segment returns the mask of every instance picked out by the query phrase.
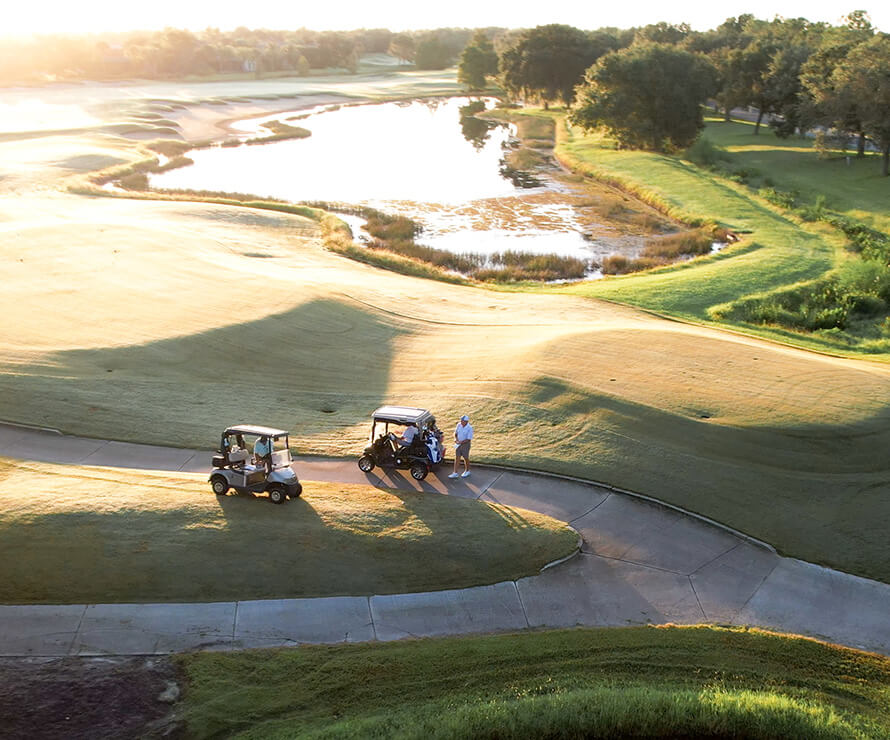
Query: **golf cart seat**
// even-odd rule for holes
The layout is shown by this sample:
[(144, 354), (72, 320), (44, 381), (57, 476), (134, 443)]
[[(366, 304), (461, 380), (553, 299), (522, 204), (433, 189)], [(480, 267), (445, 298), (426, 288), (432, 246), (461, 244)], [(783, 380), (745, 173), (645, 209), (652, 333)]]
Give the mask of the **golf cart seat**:
[(230, 452), (228, 457), (230, 464), (237, 466), (242, 466), (250, 460), (250, 453), (244, 449), (237, 449)]

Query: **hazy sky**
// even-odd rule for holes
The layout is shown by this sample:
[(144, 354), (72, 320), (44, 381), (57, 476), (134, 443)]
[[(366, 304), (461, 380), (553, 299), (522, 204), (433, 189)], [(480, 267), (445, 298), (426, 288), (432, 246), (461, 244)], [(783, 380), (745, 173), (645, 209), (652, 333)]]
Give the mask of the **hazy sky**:
[(676, 23), (687, 22), (697, 31), (714, 27), (727, 18), (748, 12), (759, 18), (771, 19), (776, 15), (837, 23), (842, 16), (854, 9), (866, 9), (876, 27), (890, 32), (890, 2), (852, 0), (850, 7), (823, 0), (736, 0), (703, 3), (699, 0), (676, 0), (672, 2), (649, 0), (627, 0), (613, 3), (577, 2), (548, 3), (537, 0), (449, 0), (441, 3), (418, 0), (411, 2), (385, 0), (375, 3), (368, 0), (310, 0), (301, 2), (274, 0), (256, 3), (226, 0), (155, 0), (149, 3), (123, 2), (119, 0), (50, 0), (46, 2), (17, 3), (14, 12), (7, 13), (0, 26), (0, 35), (17, 35), (35, 32), (78, 32), (163, 28), (167, 26), (200, 30), (212, 26), (226, 31), (242, 25), (251, 28), (346, 30), (359, 28), (422, 29), (442, 27), (526, 27), (559, 22), (585, 29), (607, 26), (628, 27), (662, 21)]

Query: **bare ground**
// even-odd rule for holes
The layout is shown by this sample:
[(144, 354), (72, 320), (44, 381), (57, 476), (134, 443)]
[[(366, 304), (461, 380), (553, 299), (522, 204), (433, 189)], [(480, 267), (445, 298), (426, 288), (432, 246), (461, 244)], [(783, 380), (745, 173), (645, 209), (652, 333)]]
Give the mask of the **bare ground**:
[(113, 658), (67, 657), (63, 658), (1, 658), (0, 663), (0, 734), (4, 739), (47, 740), (81, 738), (96, 740), (107, 738), (178, 738), (184, 736), (184, 729), (175, 716), (176, 701), (170, 701), (173, 695), (178, 695), (179, 678), (172, 660), (157, 657)]

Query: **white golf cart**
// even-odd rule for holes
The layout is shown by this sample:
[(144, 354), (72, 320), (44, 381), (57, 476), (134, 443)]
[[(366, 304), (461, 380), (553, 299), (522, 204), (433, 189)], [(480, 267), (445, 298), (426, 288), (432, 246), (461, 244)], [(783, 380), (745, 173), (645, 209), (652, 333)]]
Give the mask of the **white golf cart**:
[[(231, 488), (240, 493), (257, 493), (268, 492), (270, 500), (277, 505), (283, 503), (287, 497), (296, 498), (302, 494), (302, 486), (293, 470), (287, 431), (252, 425), (234, 425), (222, 432), (219, 449), (212, 459), (213, 469), (209, 478), (213, 492), (219, 496), (226, 495)], [(256, 440), (265, 445), (268, 453), (258, 457), (251, 451)]]

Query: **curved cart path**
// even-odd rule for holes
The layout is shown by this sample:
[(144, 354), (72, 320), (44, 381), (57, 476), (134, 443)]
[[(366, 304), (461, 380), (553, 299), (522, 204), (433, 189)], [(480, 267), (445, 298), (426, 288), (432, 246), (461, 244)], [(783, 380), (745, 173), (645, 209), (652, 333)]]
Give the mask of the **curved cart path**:
[[(577, 626), (617, 626), (652, 623), (753, 625), (812, 636), (890, 655), (890, 586), (775, 554), (769, 547), (701, 519), (642, 498), (594, 484), (543, 475), (476, 466), (470, 479), (448, 480), (446, 467), (420, 484), (398, 470), (361, 473), (353, 461), (302, 458), (295, 463), (301, 479), (361, 483), (481, 499), (537, 511), (570, 523), (583, 537), (580, 554), (531, 577), (481, 587), (396, 595), (178, 604), (0, 605), (0, 656), (33, 656), (158, 654), (197, 649), (228, 649), (308, 643), (326, 643)], [(0, 424), (0, 456), (48, 462), (206, 473), (211, 453), (89, 439)]]

